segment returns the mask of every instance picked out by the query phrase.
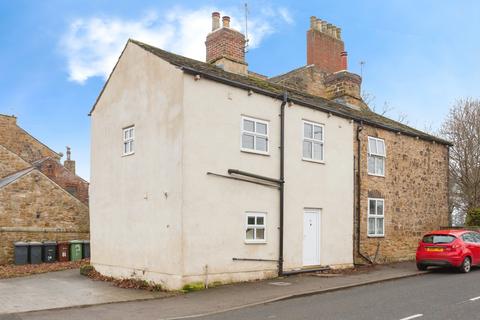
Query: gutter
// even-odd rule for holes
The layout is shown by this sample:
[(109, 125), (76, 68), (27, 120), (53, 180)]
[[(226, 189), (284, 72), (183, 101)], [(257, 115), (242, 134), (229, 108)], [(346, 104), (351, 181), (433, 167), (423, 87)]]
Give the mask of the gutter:
[(363, 129), (363, 123), (361, 122), (357, 129), (356, 135), (357, 143), (357, 182), (358, 183), (354, 184), (356, 188), (357, 202), (357, 206), (355, 207), (356, 221), (356, 240), (357, 254), (365, 260), (371, 264), (374, 264), (370, 259), (361, 252), (360, 246), (360, 242), (361, 228), (360, 229), (361, 221), (361, 189), (361, 144), (360, 133)]
[[(295, 98), (290, 96), (288, 99), (289, 101), (302, 106), (332, 114), (348, 120), (353, 120), (357, 122), (394, 132), (400, 132), (405, 135), (415, 138), (421, 138), (422, 140), (436, 142), (445, 145), (451, 146), (454, 145), (450, 142), (424, 135), (425, 134), (417, 134), (409, 132), (383, 124), (378, 123), (362, 117), (356, 116), (343, 112), (342, 112), (335, 108), (335, 105), (345, 107), (345, 106), (331, 101), (325, 102), (323, 106), (310, 103)], [(178, 65), (181, 70), (192, 75), (200, 75), (208, 79), (225, 84), (252, 91), (260, 94), (278, 99), (280, 99), (282, 95), (281, 93), (276, 93), (254, 86), (210, 74), (206, 72), (197, 70), (189, 67)], [(331, 105), (332, 107), (326, 107), (326, 105)]]

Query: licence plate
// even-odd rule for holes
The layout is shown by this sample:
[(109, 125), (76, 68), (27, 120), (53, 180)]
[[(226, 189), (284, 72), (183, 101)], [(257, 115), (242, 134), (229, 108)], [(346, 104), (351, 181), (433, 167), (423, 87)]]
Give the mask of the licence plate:
[(426, 251), (431, 252), (442, 252), (445, 250), (442, 248), (426, 248)]

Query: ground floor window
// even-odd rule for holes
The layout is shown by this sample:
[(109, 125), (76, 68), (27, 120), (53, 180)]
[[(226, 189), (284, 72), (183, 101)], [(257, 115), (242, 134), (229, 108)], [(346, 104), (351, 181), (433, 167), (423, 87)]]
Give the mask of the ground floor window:
[(266, 214), (257, 212), (246, 212), (245, 242), (252, 243), (266, 242)]
[(367, 226), (368, 232), (368, 236), (373, 237), (380, 237), (384, 236), (384, 199), (372, 198), (368, 198), (368, 228)]

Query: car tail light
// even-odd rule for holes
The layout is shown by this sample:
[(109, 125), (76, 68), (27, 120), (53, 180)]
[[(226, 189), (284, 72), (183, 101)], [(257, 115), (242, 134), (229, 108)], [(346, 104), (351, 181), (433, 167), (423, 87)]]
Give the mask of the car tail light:
[(458, 244), (454, 244), (449, 246), (448, 246), (445, 248), (447, 252), (448, 251), (455, 251), (456, 249), (462, 247)]

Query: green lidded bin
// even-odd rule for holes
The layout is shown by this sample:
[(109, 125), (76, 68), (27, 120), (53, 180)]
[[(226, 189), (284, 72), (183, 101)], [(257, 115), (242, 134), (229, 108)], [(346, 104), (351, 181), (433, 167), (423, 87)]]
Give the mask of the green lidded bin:
[(73, 261), (77, 261), (82, 259), (82, 249), (83, 241), (75, 240), (71, 240), (73, 241), (69, 241), (70, 247), (70, 260)]

